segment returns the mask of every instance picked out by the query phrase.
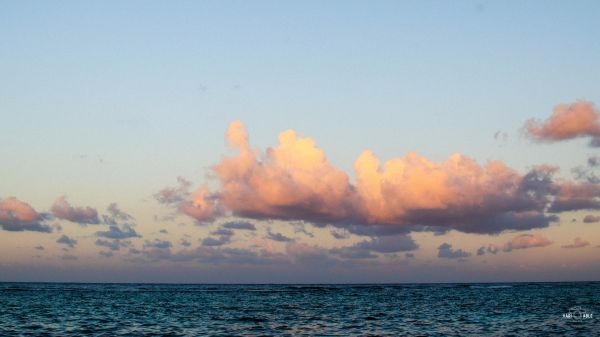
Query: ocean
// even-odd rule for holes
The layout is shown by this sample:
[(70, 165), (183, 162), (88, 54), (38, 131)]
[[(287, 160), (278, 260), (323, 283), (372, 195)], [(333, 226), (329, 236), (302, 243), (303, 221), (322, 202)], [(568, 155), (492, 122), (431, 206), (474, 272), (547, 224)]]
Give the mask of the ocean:
[(440, 284), (326, 285), (192, 285), (170, 284), (84, 284), (62, 283), (0, 283), (0, 336), (292, 336), (600, 336), (600, 282), (572, 282), (564, 283)]

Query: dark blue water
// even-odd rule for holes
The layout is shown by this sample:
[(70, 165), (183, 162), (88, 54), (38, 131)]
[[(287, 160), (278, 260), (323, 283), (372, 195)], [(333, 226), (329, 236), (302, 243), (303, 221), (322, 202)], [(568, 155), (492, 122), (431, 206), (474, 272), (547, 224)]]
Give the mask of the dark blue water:
[[(453, 284), (353, 285), (181, 285), (113, 284), (23, 283), (0, 283), (0, 336), (131, 336), (154, 335), (187, 336), (480, 336), (600, 336), (600, 324), (596, 315), (600, 315), (600, 282), (578, 283)], [(579, 310), (573, 318), (562, 317), (577, 305)], [(594, 318), (580, 317), (583, 310)]]

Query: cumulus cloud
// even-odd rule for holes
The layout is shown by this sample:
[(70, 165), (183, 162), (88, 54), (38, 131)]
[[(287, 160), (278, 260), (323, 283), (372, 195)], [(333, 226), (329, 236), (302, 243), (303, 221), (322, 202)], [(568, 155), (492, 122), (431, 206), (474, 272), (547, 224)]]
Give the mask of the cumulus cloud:
[(583, 222), (586, 223), (593, 223), (600, 222), (600, 216), (592, 215), (587, 215), (583, 218)]
[(235, 216), (248, 219), (299, 221), (322, 227), (330, 225), (355, 234), (373, 236), (404, 234), (415, 231), (430, 231), (441, 233), (453, 230), (469, 233), (492, 234), (510, 230), (521, 231), (547, 227), (552, 222), (559, 220), (555, 213), (585, 209), (600, 209), (600, 183), (557, 180), (554, 176), (559, 168), (541, 165), (521, 174), (498, 161), (490, 161), (482, 165), (462, 154), (455, 154), (441, 162), (434, 162), (414, 153), (382, 162), (370, 151), (363, 152), (356, 160), (354, 166), (355, 180), (351, 181), (347, 174), (330, 163), (323, 152), (312, 139), (298, 134), (293, 130), (287, 130), (279, 134), (279, 144), (262, 151), (251, 146), (245, 129), (241, 121), (235, 121), (227, 128), (226, 139), (236, 154), (225, 157), (211, 169), (217, 184), (212, 192), (204, 185), (194, 192), (190, 191), (191, 183), (179, 177), (179, 186), (164, 189), (155, 195), (156, 200), (200, 221), (210, 221), (220, 216)]
[(222, 225), (223, 228), (231, 229), (235, 229), (246, 230), (255, 231), (256, 229), (255, 225), (249, 222), (245, 221), (235, 221), (231, 222), (227, 222)]
[(96, 236), (112, 239), (124, 239), (137, 237), (141, 237), (131, 226), (127, 225), (123, 225), (123, 230), (118, 226), (110, 225), (108, 231), (100, 231), (96, 232)]
[(582, 248), (587, 246), (591, 244), (589, 242), (578, 237), (576, 238), (575, 237), (573, 244), (563, 245), (562, 248)]
[(41, 223), (44, 219), (43, 215), (39, 213), (27, 203), (19, 200), (14, 197), (9, 197), (4, 199), (0, 199), (0, 227), (7, 231), (31, 231), (44, 232), (48, 233), (52, 231), (51, 227)]
[(452, 245), (447, 243), (442, 243), (438, 248), (438, 254), (437, 256), (441, 258), (452, 259), (459, 259), (468, 257), (472, 254), (461, 249), (452, 249)]
[(582, 137), (590, 137), (590, 146), (600, 146), (600, 124), (598, 120), (598, 113), (591, 102), (583, 101), (579, 101), (571, 104), (562, 104), (555, 107), (553, 113), (547, 120), (543, 121), (531, 119), (526, 122), (523, 128), (526, 134), (531, 138), (538, 141), (554, 142)]
[(100, 223), (96, 209), (89, 207), (74, 207), (69, 204), (65, 196), (60, 196), (54, 203), (51, 209), (52, 214), (56, 217), (60, 219), (66, 220), (84, 225), (89, 224), (98, 224)]
[(63, 244), (69, 246), (70, 248), (74, 248), (77, 243), (77, 240), (71, 238), (66, 235), (62, 235), (56, 242), (60, 244)]
[(362, 226), (396, 228), (396, 233), (414, 226), (426, 226), (460, 230), (466, 232), (495, 233), (510, 229), (521, 230), (548, 226), (556, 217), (544, 214), (544, 209), (550, 198), (549, 186), (553, 172), (544, 167), (534, 169), (522, 176), (498, 161), (493, 161), (481, 166), (465, 155), (455, 154), (443, 163), (432, 162), (414, 153), (388, 161), (382, 165), (371, 151), (364, 152), (355, 162), (356, 183), (352, 184), (346, 173), (334, 167), (326, 158), (324, 153), (312, 139), (301, 136), (291, 129), (279, 134), (279, 145), (261, 153), (249, 145), (246, 132), (241, 122), (235, 120), (226, 132), (229, 143), (239, 153), (234, 157), (226, 157), (213, 168), (221, 186), (216, 195), (223, 206), (237, 216), (260, 219), (300, 220), (315, 223), (327, 223), (355, 231), (355, 225)]
[(517, 236), (516, 236), (504, 245), (503, 251), (508, 252), (517, 249), (526, 249), (536, 247), (544, 247), (549, 245), (554, 242), (546, 238), (539, 234), (522, 234)]

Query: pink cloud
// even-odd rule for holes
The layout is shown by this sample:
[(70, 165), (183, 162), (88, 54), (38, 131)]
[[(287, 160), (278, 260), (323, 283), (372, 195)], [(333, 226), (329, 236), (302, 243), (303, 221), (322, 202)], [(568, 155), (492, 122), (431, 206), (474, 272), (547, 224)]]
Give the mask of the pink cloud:
[(587, 246), (591, 244), (589, 242), (578, 237), (576, 238), (575, 237), (573, 244), (563, 245), (562, 248), (582, 248)]
[(581, 137), (592, 137), (591, 145), (598, 146), (598, 138), (600, 135), (600, 124), (598, 120), (599, 115), (591, 102), (583, 101), (579, 101), (569, 105), (563, 104), (556, 106), (552, 115), (547, 120), (543, 121), (532, 119), (525, 122), (524, 129), (525, 133), (534, 140), (551, 142), (571, 139)]
[(552, 241), (546, 238), (539, 234), (522, 234), (515, 237), (504, 245), (503, 251), (509, 252), (516, 249), (525, 249), (537, 247), (544, 247), (549, 245), (553, 243)]
[(43, 216), (27, 203), (19, 200), (14, 197), (9, 197), (4, 199), (0, 199), (0, 227), (5, 230), (10, 231), (26, 231), (51, 232), (51, 228), (49, 226), (39, 223), (43, 220)]
[(156, 199), (199, 221), (208, 222), (221, 216), (232, 215), (242, 218), (259, 219), (300, 220), (320, 226), (329, 225), (345, 228), (350, 232), (366, 235), (399, 234), (417, 230), (442, 232), (453, 229), (464, 232), (485, 233), (497, 233), (507, 230), (526, 230), (545, 227), (559, 218), (554, 213), (582, 209), (600, 208), (600, 183), (555, 180), (556, 167), (541, 165), (521, 174), (499, 161), (490, 161), (482, 165), (466, 155), (454, 154), (444, 161), (436, 163), (414, 152), (383, 162), (370, 151), (364, 151), (356, 160), (354, 166), (355, 180), (351, 181), (349, 175), (332, 164), (313, 139), (303, 136), (292, 130), (282, 131), (278, 137), (278, 144), (263, 151), (251, 146), (247, 132), (240, 121), (233, 121), (227, 129), (226, 140), (235, 153), (225, 157), (211, 168), (216, 183), (213, 192), (204, 184), (194, 192), (190, 192), (191, 183), (180, 178), (180, 187), (166, 188), (155, 195)]
[[(547, 201), (546, 196), (533, 191), (539, 184), (529, 184), (528, 177), (520, 175), (500, 162), (493, 161), (481, 166), (467, 156), (456, 154), (443, 163), (432, 162), (414, 153), (381, 164), (372, 152), (366, 150), (355, 162), (356, 183), (351, 183), (347, 174), (330, 163), (323, 152), (312, 139), (299, 135), (291, 129), (279, 134), (279, 145), (260, 152), (249, 145), (248, 136), (241, 122), (236, 120), (229, 126), (226, 136), (231, 147), (238, 151), (237, 155), (225, 158), (213, 168), (221, 187), (216, 193), (219, 202), (236, 216), (265, 219), (302, 220), (316, 223), (382, 225), (390, 227), (422, 225), (439, 226), (474, 232), (498, 232), (504, 229), (526, 229), (546, 226), (551, 219), (540, 213)], [(553, 174), (545, 169), (537, 169), (531, 173), (540, 176)]]

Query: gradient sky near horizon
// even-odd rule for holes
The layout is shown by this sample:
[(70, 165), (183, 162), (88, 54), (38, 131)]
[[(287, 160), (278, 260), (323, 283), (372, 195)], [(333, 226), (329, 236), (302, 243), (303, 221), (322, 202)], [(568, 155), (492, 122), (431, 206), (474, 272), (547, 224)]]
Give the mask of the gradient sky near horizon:
[(46, 2), (0, 1), (0, 281), (185, 282), (243, 283), (370, 282), (454, 282), (600, 280), (600, 148), (589, 145), (600, 136), (598, 109), (600, 102), (600, 4), (596, 1), (401, 1), (252, 1), (164, 1)]

